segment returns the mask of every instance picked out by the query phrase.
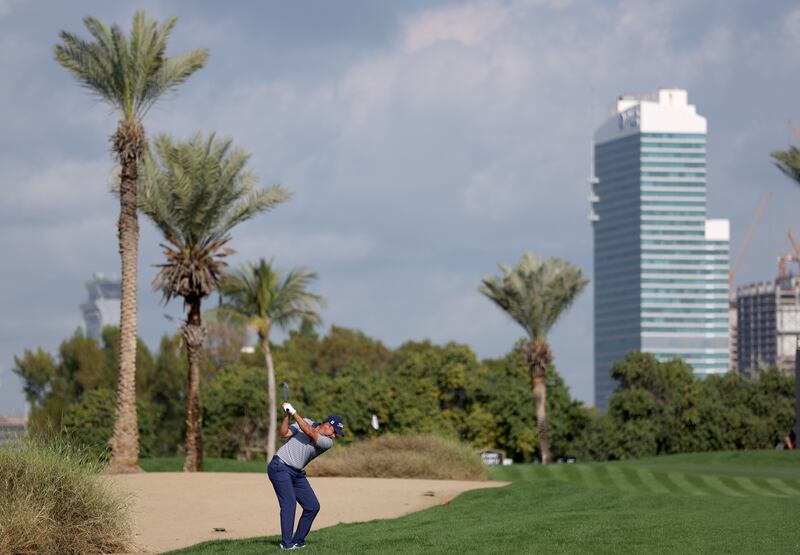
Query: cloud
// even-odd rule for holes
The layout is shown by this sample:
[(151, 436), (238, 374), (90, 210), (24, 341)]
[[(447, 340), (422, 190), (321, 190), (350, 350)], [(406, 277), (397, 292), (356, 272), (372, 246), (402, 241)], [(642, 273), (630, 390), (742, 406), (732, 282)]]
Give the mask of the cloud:
[(402, 44), (403, 50), (412, 54), (443, 42), (454, 42), (461, 46), (471, 47), (483, 43), (496, 32), (500, 31), (508, 20), (509, 9), (497, 3), (481, 2), (457, 6), (434, 9), (412, 17), (406, 24)]
[(262, 257), (266, 258), (275, 257), (276, 266), (282, 267), (289, 265), (312, 265), (322, 263), (334, 264), (361, 261), (375, 254), (376, 248), (374, 240), (365, 234), (324, 231), (307, 233), (299, 232), (278, 231), (271, 233), (254, 232), (235, 242), (238, 257), (252, 260)]
[(71, 213), (74, 218), (75, 211), (95, 214), (100, 206), (105, 206), (110, 196), (109, 189), (114, 180), (116, 170), (110, 161), (86, 160), (68, 160), (53, 163), (43, 168), (35, 170), (17, 185), (11, 184), (9, 204), (17, 215), (21, 212), (34, 217), (38, 214), (47, 214), (49, 219), (56, 210), (62, 214)]

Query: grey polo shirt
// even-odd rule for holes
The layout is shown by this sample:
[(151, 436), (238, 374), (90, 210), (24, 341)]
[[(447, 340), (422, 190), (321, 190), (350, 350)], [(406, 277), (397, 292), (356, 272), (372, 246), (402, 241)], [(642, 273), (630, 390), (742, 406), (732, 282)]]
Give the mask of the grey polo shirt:
[[(312, 439), (302, 431), (297, 423), (294, 423), (288, 428), (294, 433), (278, 450), (276, 454), (284, 463), (296, 469), (301, 470), (312, 460), (333, 446), (333, 440), (320, 434), (315, 445)], [(316, 423), (307, 418), (303, 419), (312, 426)]]

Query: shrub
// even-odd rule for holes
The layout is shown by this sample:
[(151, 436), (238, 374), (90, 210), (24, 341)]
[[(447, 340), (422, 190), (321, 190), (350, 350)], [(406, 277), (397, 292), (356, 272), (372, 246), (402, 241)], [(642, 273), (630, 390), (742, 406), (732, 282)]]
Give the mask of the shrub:
[(427, 435), (386, 435), (373, 438), (344, 447), (335, 447), (329, 452), (314, 460), (308, 467), (309, 476), (320, 476), (403, 478), (469, 480), (486, 480), (486, 471), (478, 454), (469, 446), (456, 440)]
[(64, 554), (103, 553), (128, 551), (132, 548), (128, 498), (115, 491), (100, 474), (102, 467), (93, 455), (78, 451), (63, 442), (49, 442), (33, 439), (26, 440), (0, 448), (0, 553), (23, 554)]

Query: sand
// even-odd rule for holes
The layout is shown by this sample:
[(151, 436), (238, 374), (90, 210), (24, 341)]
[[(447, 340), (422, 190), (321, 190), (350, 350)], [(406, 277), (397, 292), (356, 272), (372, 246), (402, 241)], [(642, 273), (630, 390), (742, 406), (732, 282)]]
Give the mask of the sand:
[[(135, 541), (140, 552), (157, 553), (179, 548), (214, 539), (231, 539), (280, 534), (278, 502), (266, 474), (248, 473), (144, 473), (109, 477), (122, 489), (132, 494), (134, 519)], [(490, 482), (361, 478), (308, 478), (321, 503), (321, 509), (311, 530), (342, 523), (394, 518), (448, 501), (462, 492), (473, 489), (504, 486), (503, 482)], [(225, 528), (225, 532), (215, 532), (213, 528)]]

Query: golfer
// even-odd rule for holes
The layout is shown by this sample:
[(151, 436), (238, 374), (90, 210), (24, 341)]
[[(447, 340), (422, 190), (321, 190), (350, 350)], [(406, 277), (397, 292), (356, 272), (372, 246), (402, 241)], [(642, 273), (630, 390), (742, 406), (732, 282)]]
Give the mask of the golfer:
[[(268, 464), (268, 476), (275, 490), (280, 506), (281, 536), (281, 549), (293, 549), (305, 547), (305, 539), (320, 508), (317, 498), (306, 477), (304, 467), (312, 460), (333, 446), (335, 436), (344, 436), (344, 427), (340, 416), (330, 416), (322, 423), (318, 424), (309, 419), (303, 419), (290, 403), (283, 403), (285, 414), (279, 429), (280, 437), (287, 440)], [(296, 530), (294, 530), (296, 503), (299, 503), (303, 510)], [(296, 421), (290, 427), (289, 422), (290, 415)]]

